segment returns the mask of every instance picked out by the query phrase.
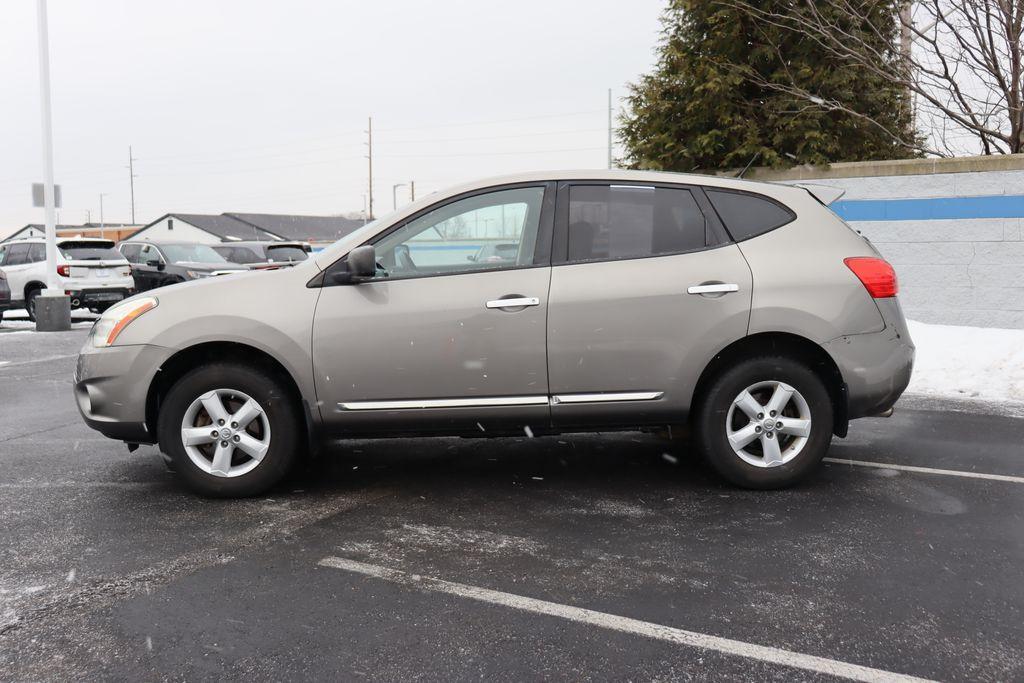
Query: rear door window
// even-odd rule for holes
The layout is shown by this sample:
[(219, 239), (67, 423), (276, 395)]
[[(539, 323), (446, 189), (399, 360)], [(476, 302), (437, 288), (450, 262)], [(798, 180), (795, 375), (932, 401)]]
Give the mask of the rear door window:
[(635, 258), (673, 254), (702, 249), (707, 245), (705, 218), (690, 189), (621, 185), (573, 185), (569, 189), (568, 234), (568, 256), (570, 262)]
[(745, 192), (705, 188), (705, 192), (716, 211), (735, 241), (742, 241), (768, 232), (789, 223), (797, 217), (793, 212), (778, 202), (763, 196)]
[(133, 244), (121, 245), (121, 252), (126, 259), (131, 263), (138, 263), (141, 261), (140, 257), (141, 245)]
[(28, 255), (28, 262), (31, 263), (42, 262), (46, 260), (46, 245), (37, 243), (31, 245)]
[(31, 245), (25, 244), (14, 244), (9, 247), (7, 256), (4, 265), (9, 266), (22, 265), (28, 263), (29, 249)]

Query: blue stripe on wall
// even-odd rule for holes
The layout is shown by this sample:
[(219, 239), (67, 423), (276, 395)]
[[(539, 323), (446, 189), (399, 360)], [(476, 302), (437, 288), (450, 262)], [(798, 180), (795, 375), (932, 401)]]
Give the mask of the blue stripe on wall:
[(890, 221), (956, 219), (1000, 218), (1024, 217), (1024, 195), (985, 196), (917, 199), (877, 200), (857, 200), (837, 201), (830, 206), (841, 218), (850, 221)]

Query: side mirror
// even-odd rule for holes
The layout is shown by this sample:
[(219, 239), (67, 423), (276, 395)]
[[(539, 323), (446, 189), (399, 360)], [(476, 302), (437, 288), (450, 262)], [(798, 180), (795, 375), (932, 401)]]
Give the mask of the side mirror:
[(362, 279), (368, 279), (374, 277), (376, 273), (376, 257), (375, 248), (371, 245), (366, 245), (355, 248), (350, 252), (346, 260), (351, 278), (355, 281)]
[(159, 259), (152, 259), (147, 261), (146, 265), (150, 267), (156, 268), (158, 270), (164, 270), (165, 264)]

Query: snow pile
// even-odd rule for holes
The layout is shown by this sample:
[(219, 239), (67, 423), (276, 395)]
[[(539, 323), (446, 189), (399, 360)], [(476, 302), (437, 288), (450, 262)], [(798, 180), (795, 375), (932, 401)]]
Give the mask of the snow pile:
[(1024, 330), (1014, 330), (925, 324), (910, 320), (909, 327), (911, 336), (917, 348), (914, 371), (907, 393), (913, 394), (999, 402), (1024, 402)]

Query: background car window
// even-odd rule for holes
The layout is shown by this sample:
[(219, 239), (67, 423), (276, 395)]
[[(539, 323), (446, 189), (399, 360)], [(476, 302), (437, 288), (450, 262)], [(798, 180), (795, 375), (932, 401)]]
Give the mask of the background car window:
[(37, 244), (39, 243), (31, 245), (28, 256), (28, 262), (31, 263), (42, 262), (46, 260), (46, 248), (45, 244)]
[(378, 261), (393, 279), (531, 265), (533, 259), (544, 191), (543, 186), (499, 191), (470, 197), (447, 204), (412, 221), (375, 244)]
[(281, 262), (302, 261), (308, 258), (307, 252), (299, 246), (286, 245), (288, 246), (267, 246), (265, 249), (267, 255), (267, 259), (272, 262)]
[(28, 258), (30, 245), (26, 244), (16, 244), (10, 246), (5, 266), (9, 266), (20, 265), (28, 263)]
[(0, 266), (3, 266), (7, 253), (7, 246), (0, 246)]
[(164, 260), (158, 249), (157, 249), (151, 245), (145, 245), (141, 247), (140, 258), (140, 262), (145, 263), (156, 260), (160, 261), (164, 261)]
[(706, 246), (705, 218), (690, 190), (682, 189), (632, 186), (576, 185), (569, 188), (568, 260), (579, 261), (632, 258), (670, 254), (700, 249)]
[(201, 244), (179, 245), (163, 245), (163, 249), (171, 261), (175, 263), (225, 263), (226, 259), (209, 246)]
[(770, 199), (747, 193), (706, 188), (706, 193), (715, 210), (735, 241), (741, 241), (765, 233), (788, 223), (795, 219), (795, 214), (784, 206)]
[(128, 244), (126, 245), (121, 245), (121, 252), (126, 259), (131, 263), (140, 263), (140, 258), (141, 246), (134, 244)]
[(79, 242), (64, 242), (59, 245), (59, 249), (64, 258), (71, 260), (115, 260), (120, 261), (122, 257), (121, 253), (115, 249), (112, 243), (105, 244), (101, 243)]
[(263, 262), (263, 258), (252, 249), (245, 247), (213, 247), (214, 250), (229, 261), (240, 264)]

